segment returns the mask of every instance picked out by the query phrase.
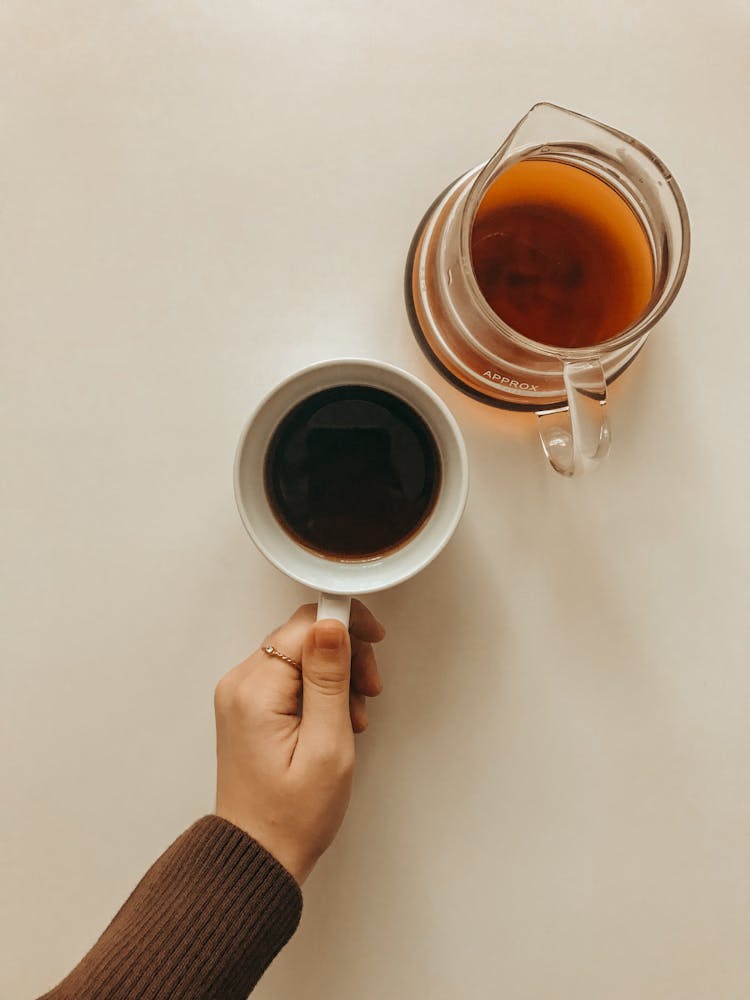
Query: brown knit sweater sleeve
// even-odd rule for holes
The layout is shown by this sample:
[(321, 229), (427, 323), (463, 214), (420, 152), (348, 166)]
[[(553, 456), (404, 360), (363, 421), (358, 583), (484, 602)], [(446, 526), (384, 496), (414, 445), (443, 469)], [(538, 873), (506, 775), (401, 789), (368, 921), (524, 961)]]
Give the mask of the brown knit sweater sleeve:
[(301, 914), (302, 894), (294, 878), (265, 850), (240, 829), (215, 816), (205, 816), (183, 833), (149, 870), (91, 950), (61, 984), (45, 995), (44, 1000), (244, 1000), (296, 928)]

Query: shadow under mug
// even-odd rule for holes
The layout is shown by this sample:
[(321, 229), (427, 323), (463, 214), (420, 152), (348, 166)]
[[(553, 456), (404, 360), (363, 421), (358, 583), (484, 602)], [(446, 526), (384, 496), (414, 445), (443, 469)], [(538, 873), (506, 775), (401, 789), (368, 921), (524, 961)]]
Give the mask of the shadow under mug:
[[(671, 173), (653, 152), (630, 136), (584, 116), (547, 103), (535, 105), (517, 125), (490, 160), (466, 172), (437, 198), (418, 228), (407, 261), (406, 300), (414, 332), (428, 358), (448, 380), (473, 397), (491, 405), (536, 413), (543, 449), (555, 471), (570, 476), (598, 463), (609, 451), (610, 431), (606, 410), (607, 386), (633, 361), (652, 327), (666, 311), (680, 288), (688, 262), (690, 234), (685, 201)], [(471, 263), (472, 226), (485, 193), (503, 170), (516, 163), (535, 159), (557, 162), (580, 168), (600, 179), (621, 196), (636, 215), (649, 241), (653, 263), (653, 291), (645, 311), (627, 328), (605, 342), (571, 348), (554, 347), (524, 336), (500, 319), (483, 296)]]
[[(465, 508), (468, 489), (468, 460), (464, 441), (454, 417), (438, 395), (416, 377), (392, 365), (369, 359), (343, 359), (318, 362), (290, 376), (265, 396), (245, 424), (237, 447), (234, 469), (235, 498), (242, 522), (258, 549), (272, 564), (294, 579), (319, 592), (318, 618), (334, 618), (348, 625), (351, 596), (380, 591), (407, 580), (431, 562), (449, 541)], [(376, 387), (401, 399), (421, 416), (433, 436), (440, 457), (441, 479), (438, 494), (429, 515), (416, 533), (399, 546), (382, 555), (364, 559), (346, 559), (321, 555), (297, 542), (282, 527), (271, 508), (264, 485), (265, 457), (274, 432), (287, 414), (304, 399), (323, 390), (346, 385)]]

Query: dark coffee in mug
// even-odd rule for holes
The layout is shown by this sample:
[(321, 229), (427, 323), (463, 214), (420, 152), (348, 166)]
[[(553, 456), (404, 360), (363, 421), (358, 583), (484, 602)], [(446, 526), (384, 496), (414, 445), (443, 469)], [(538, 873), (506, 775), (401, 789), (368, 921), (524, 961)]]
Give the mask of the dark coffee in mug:
[(438, 447), (425, 421), (410, 405), (389, 392), (363, 385), (348, 385), (321, 390), (298, 403), (279, 424), (267, 449), (264, 466), (265, 494), (280, 525), (299, 543), (325, 557), (350, 560), (371, 558), (389, 553), (409, 540), (427, 520), (434, 506), (441, 484), (441, 465)]

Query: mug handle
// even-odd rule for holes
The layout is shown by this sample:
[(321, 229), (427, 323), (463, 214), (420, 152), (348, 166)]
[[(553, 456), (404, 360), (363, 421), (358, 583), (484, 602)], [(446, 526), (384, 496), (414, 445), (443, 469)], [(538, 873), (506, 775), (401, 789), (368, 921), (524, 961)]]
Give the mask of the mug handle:
[(567, 396), (567, 402), (550, 409), (537, 411), (539, 434), (544, 451), (553, 469), (562, 475), (568, 477), (580, 474), (596, 466), (610, 451), (611, 436), (607, 412), (607, 385), (600, 361), (596, 358), (592, 361), (563, 362), (563, 379)]
[(351, 597), (344, 595), (335, 595), (322, 592), (319, 595), (317, 609), (317, 620), (326, 619), (334, 619), (339, 621), (348, 629), (350, 616)]

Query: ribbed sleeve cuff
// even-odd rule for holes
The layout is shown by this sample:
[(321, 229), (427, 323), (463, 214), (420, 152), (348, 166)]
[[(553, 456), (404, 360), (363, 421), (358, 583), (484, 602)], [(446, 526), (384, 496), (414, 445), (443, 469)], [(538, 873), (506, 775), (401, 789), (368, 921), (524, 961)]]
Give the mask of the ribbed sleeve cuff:
[(289, 939), (300, 921), (302, 894), (294, 878), (263, 848), (241, 830), (217, 816), (205, 816), (183, 833), (149, 870), (92, 950), (61, 985), (46, 996), (51, 1000), (95, 998), (107, 1000), (244, 1000), (274, 957)]

